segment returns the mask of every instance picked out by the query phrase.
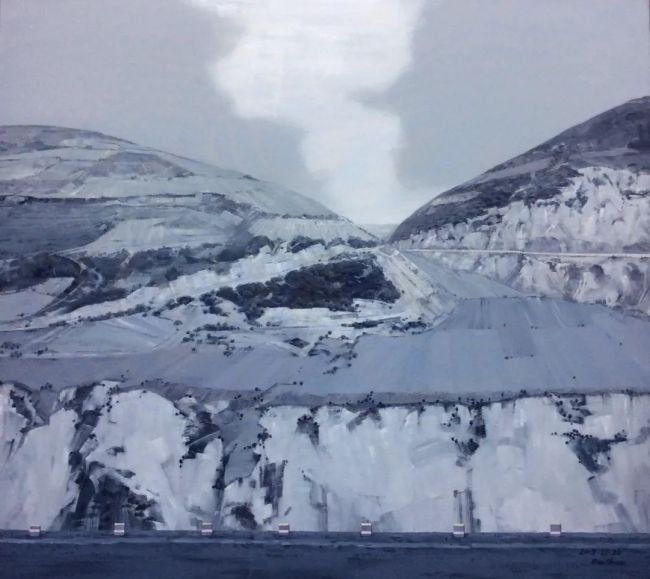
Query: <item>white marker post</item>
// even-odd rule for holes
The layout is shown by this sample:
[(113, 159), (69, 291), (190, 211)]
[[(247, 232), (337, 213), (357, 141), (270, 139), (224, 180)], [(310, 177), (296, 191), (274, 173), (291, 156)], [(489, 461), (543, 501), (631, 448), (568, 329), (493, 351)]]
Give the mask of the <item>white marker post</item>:
[(213, 527), (212, 523), (206, 522), (201, 522), (199, 527), (199, 531), (201, 536), (211, 536), (213, 533)]
[(463, 538), (465, 535), (465, 525), (463, 524), (454, 524), (453, 527), (453, 536), (457, 538)]
[(29, 527), (29, 536), (33, 538), (37, 538), (41, 536), (42, 532), (41, 530), (41, 526), (33, 525)]
[(290, 533), (290, 525), (287, 523), (280, 523), (278, 526), (278, 533), (279, 535), (288, 536)]
[(361, 536), (371, 536), (372, 534), (372, 523), (368, 522), (362, 522), (361, 525)]
[(562, 528), (561, 524), (550, 524), (550, 528), (549, 535), (552, 537), (557, 537), (561, 536), (562, 532)]
[(114, 523), (113, 530), (113, 535), (116, 536), (124, 536), (125, 534), (125, 523)]

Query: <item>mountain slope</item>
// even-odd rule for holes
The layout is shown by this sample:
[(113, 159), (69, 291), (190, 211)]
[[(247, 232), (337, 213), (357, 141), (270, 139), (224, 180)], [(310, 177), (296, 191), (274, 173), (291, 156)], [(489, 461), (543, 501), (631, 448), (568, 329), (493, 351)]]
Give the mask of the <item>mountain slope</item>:
[[(367, 241), (370, 236), (315, 201), (279, 187), (233, 171), (228, 171), (91, 132), (51, 127), (0, 127), (0, 189), (3, 201), (1, 218), (6, 227), (0, 250), (5, 255), (18, 250), (28, 254), (41, 250), (109, 254), (127, 246), (131, 251), (168, 247), (191, 247), (206, 243), (221, 244), (245, 241), (247, 237), (266, 236), (271, 239), (291, 240), (293, 236), (316, 235), (328, 242), (339, 236), (344, 239), (355, 236)], [(35, 236), (34, 221), (45, 207), (54, 228), (44, 221), (45, 235)]]
[[(438, 249), (428, 256), (438, 263), (442, 260), (447, 266), (488, 276), (523, 292), (619, 307), (650, 314), (650, 144), (650, 96), (621, 105), (564, 132), (543, 144), (435, 198), (398, 226), (392, 238), (402, 249)], [(446, 250), (472, 249), (476, 251), (455, 253)]]
[(650, 245), (650, 96), (617, 107), (566, 131), (541, 145), (435, 198), (400, 224), (392, 236), (392, 241), (401, 241), (410, 246), (443, 248), (452, 247), (554, 251), (647, 251)]
[[(246, 175), (216, 168), (92, 132), (52, 127), (0, 127), (0, 331), (4, 332), (4, 377), (15, 377), (18, 366), (35, 377), (40, 360), (58, 360), (60, 372), (48, 382), (71, 385), (68, 379), (83, 367), (90, 380), (104, 379), (99, 360), (104, 360), (110, 377), (119, 369), (138, 375), (137, 367), (150, 370), (144, 378), (165, 379), (174, 369), (161, 370), (153, 361), (156, 356), (184, 358), (207, 345), (212, 359), (219, 353), (218, 364), (235, 367), (240, 351), (253, 372), (269, 357), (286, 361), (280, 368), (294, 368), (290, 358), (308, 359), (323, 372), (350, 347), (339, 345), (306, 354), (335, 331), (338, 339), (355, 340), (370, 327), (383, 334), (400, 333), (412, 322), (426, 327), (423, 316), (431, 322), (454, 307), (451, 294), (425, 301), (434, 289), (412, 274), (399, 256), (377, 250), (375, 237), (312, 200)], [(202, 384), (216, 364), (213, 359), (196, 378)], [(296, 377), (284, 370), (275, 379)]]
[(310, 200), (270, 184), (86, 131), (37, 127), (9, 127), (0, 130), (0, 444), (0, 528), (41, 524), (44, 528), (108, 529), (119, 520), (136, 529), (190, 529), (202, 518), (222, 528), (271, 529), (286, 519), (298, 530), (357, 530), (361, 519), (370, 519), (378, 530), (447, 530), (460, 520), (472, 530), (544, 530), (551, 521), (575, 531), (650, 531), (650, 491), (647, 478), (650, 322), (605, 307), (540, 297), (535, 287), (523, 291), (423, 254), (380, 245), (366, 232)]
[[(185, 276), (219, 266), (224, 269), (246, 257), (275, 252), (287, 254), (286, 262), (295, 257), (296, 267), (311, 262), (298, 254), (307, 249), (333, 255), (345, 248), (364, 248), (376, 244), (371, 235), (307, 197), (232, 171), (226, 171), (96, 133), (52, 127), (14, 126), (0, 128), (0, 221), (3, 227), (0, 242), (0, 290), (18, 290), (56, 278), (73, 280), (56, 304), (60, 310), (72, 311), (80, 307), (126, 297), (138, 289), (161, 286)], [(290, 264), (275, 272), (272, 267), (266, 277), (292, 268)]]

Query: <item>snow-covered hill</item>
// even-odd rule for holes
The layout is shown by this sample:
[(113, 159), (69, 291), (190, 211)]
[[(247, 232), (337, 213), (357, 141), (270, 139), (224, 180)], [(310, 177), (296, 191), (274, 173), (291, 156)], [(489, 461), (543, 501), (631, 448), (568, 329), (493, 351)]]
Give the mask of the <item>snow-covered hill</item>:
[[(648, 290), (650, 278), (650, 96), (619, 106), (564, 132), (545, 143), (435, 198), (398, 226), (392, 238), (403, 249), (436, 249), (442, 252), (429, 256), (449, 266), (489, 276), (521, 291), (636, 310), (650, 314), (650, 296)], [(490, 250), (485, 253), (443, 253), (445, 249)], [(584, 253), (589, 255), (573, 256), (566, 253)], [(498, 250), (508, 251), (499, 256)]]
[(0, 527), (108, 528), (120, 519), (132, 527), (190, 529), (198, 518), (233, 528), (271, 528), (282, 519), (301, 529), (356, 530), (362, 517), (391, 530), (448, 530), (452, 522), (464, 521), (474, 530), (539, 530), (558, 520), (571, 530), (649, 530), (648, 458), (650, 322), (605, 307), (539, 296), (549, 292), (534, 276), (526, 287), (447, 259), (380, 244), (372, 235), (309, 199), (254, 179), (86, 131), (40, 127), (0, 128), (0, 493)]
[(322, 217), (336, 218), (335, 214), (316, 201), (277, 186), (234, 171), (225, 170), (94, 132), (49, 126), (2, 126), (0, 130), (0, 175), (4, 196), (57, 200), (71, 199), (96, 200), (160, 197), (168, 203), (174, 204), (177, 197), (212, 195), (223, 197), (259, 213), (284, 214), (294, 216)]
[(650, 96), (619, 106), (564, 132), (543, 144), (433, 199), (398, 226), (391, 239), (405, 246), (445, 248), (455, 247), (549, 251), (640, 251), (650, 249)]
[[(379, 271), (371, 256), (363, 251), (377, 244), (374, 237), (311, 199), (246, 175), (219, 169), (92, 132), (52, 127), (14, 126), (0, 128), (0, 221), (3, 227), (0, 242), (0, 319), (18, 326), (40, 327), (93, 315), (119, 314), (125, 309), (151, 309), (152, 300), (162, 306), (176, 297), (193, 298), (227, 284), (264, 282), (309, 265), (345, 262), (348, 250), (369, 268)], [(54, 278), (60, 280), (59, 295), (51, 291)], [(34, 288), (43, 288), (35, 310)], [(366, 289), (364, 296), (369, 298), (373, 290)]]
[(0, 126), (0, 192), (2, 199), (3, 238), (0, 255), (10, 256), (14, 253), (31, 254), (42, 251), (61, 252), (71, 255), (111, 255), (125, 248), (131, 253), (162, 248), (193, 248), (208, 244), (245, 246), (253, 237), (267, 238), (267, 244), (306, 236), (327, 243), (352, 238), (367, 242), (371, 236), (313, 200), (249, 176), (221, 169), (91, 132), (51, 127)]

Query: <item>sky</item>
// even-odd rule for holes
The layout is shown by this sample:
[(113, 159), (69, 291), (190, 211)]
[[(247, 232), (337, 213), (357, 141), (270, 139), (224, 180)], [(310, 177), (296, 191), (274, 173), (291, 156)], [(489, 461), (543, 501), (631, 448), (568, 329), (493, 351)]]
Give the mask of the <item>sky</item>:
[(0, 0), (0, 124), (46, 124), (91, 129), (273, 181), (315, 198), (358, 223), (397, 223), (436, 195), (594, 115), (626, 101), (650, 93), (650, 47), (648, 0)]

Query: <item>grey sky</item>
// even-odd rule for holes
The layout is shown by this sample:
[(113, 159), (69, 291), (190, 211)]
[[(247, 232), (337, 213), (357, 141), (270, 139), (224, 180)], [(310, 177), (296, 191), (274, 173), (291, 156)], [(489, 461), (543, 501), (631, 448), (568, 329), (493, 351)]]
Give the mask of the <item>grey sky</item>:
[(0, 34), (0, 124), (51, 124), (93, 129), (272, 180), (317, 198), (357, 221), (397, 222), (435, 194), (607, 108), (650, 92), (650, 71), (647, 0), (315, 0), (3, 0)]

